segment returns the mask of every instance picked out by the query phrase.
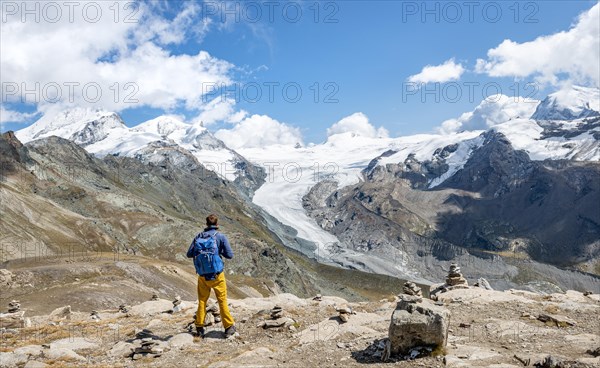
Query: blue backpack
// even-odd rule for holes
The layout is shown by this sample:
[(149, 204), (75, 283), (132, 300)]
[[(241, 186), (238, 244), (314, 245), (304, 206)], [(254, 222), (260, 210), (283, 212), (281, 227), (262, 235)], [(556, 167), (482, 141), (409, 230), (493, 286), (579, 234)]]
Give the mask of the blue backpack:
[(194, 250), (195, 257), (194, 258), (194, 264), (197, 274), (200, 275), (216, 274), (223, 271), (224, 265), (222, 260), (218, 253), (219, 252), (216, 238), (217, 232), (214, 235), (207, 238), (197, 237), (195, 241)]

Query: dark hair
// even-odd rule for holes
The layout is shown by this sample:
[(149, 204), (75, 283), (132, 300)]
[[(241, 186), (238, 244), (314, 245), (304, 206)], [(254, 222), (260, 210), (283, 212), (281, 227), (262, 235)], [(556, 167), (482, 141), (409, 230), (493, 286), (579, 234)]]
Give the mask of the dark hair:
[(218, 222), (218, 218), (216, 215), (212, 214), (210, 214), (206, 219), (206, 224), (208, 227), (213, 226), (217, 226)]

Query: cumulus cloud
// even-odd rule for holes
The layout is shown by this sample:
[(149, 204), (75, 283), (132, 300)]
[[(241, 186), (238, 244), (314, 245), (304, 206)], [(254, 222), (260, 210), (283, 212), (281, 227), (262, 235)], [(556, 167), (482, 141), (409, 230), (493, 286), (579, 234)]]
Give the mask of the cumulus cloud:
[(229, 98), (225, 99), (218, 97), (208, 102), (203, 108), (201, 112), (192, 122), (193, 123), (201, 122), (203, 126), (208, 126), (218, 122), (237, 123), (241, 122), (247, 115), (246, 110), (235, 111), (235, 101)]
[(15, 123), (19, 123), (24, 122), (38, 114), (34, 113), (25, 113), (12, 110), (5, 109), (5, 106), (0, 106), (0, 123), (9, 123), (7, 122)]
[(221, 129), (216, 132), (215, 136), (220, 139), (229, 147), (234, 149), (247, 148), (256, 148), (279, 144), (284, 145), (294, 145), (298, 143), (302, 144), (302, 136), (299, 129), (280, 122), (268, 116), (255, 114), (244, 119), (240, 122), (230, 129)]
[(376, 138), (377, 137), (388, 137), (388, 132), (384, 127), (376, 128), (369, 122), (368, 116), (360, 112), (357, 112), (340, 120), (327, 129), (327, 135), (330, 136), (337, 134), (345, 133), (349, 132), (366, 137)]
[(420, 73), (413, 75), (408, 78), (408, 82), (419, 83), (442, 83), (457, 80), (461, 77), (465, 70), (461, 63), (455, 63), (454, 59), (450, 59), (442, 64), (434, 66), (430, 65), (425, 66)]
[(560, 82), (560, 74), (567, 74), (569, 79), (575, 83), (600, 85), (600, 11), (600, 4), (597, 3), (589, 10), (581, 14), (574, 25), (567, 31), (563, 31), (550, 35), (539, 37), (532, 41), (521, 43), (506, 39), (495, 48), (491, 49), (487, 52), (487, 59), (477, 59), (476, 72), (483, 73), (493, 77), (513, 77), (522, 78), (534, 75), (538, 81), (544, 83), (556, 84)]
[[(189, 39), (191, 35), (198, 38), (209, 28), (210, 20), (197, 20), (200, 9), (196, 2), (184, 2), (174, 15), (167, 17), (162, 14), (173, 14), (173, 8), (161, 12), (153, 2), (138, 2), (139, 10), (124, 9), (124, 3), (100, 2), (83, 3), (77, 2), (71, 20), (68, 7), (62, 7), (62, 16), (55, 24), (43, 18), (36, 22), (31, 15), (25, 22), (21, 21), (22, 6), (17, 6), (17, 14), (4, 14), (1, 36), (2, 52), (0, 56), (0, 72), (3, 77), (3, 102), (18, 103), (24, 100), (28, 103), (35, 104), (42, 113), (53, 105), (71, 105), (87, 107), (102, 107), (116, 111), (132, 107), (146, 106), (169, 110), (183, 106), (188, 109), (200, 109), (204, 104), (202, 97), (207, 89), (202, 87), (210, 84), (227, 85), (231, 83), (230, 75), (233, 65), (210, 55), (205, 51), (174, 54), (165, 45), (178, 44)], [(24, 93), (25, 89), (37, 89), (37, 93)], [(87, 19), (81, 9), (88, 5)], [(6, 91), (6, 84), (17, 90)], [(89, 17), (102, 14), (92, 22)], [(114, 8), (120, 5), (120, 12), (116, 14)]]
[(437, 130), (441, 134), (449, 134), (461, 131), (486, 130), (496, 125), (501, 124), (513, 119), (520, 118), (530, 118), (535, 111), (540, 102), (539, 100), (517, 97), (511, 97), (499, 94), (490, 96), (481, 102), (473, 111), (464, 113), (458, 119), (451, 119), (444, 121)]

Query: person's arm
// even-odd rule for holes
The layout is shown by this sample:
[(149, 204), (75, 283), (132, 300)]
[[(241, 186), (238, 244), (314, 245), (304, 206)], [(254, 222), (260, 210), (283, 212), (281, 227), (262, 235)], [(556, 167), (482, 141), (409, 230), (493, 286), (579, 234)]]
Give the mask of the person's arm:
[(194, 247), (196, 238), (194, 238), (194, 239), (191, 243), (187, 252), (187, 257), (190, 258), (194, 258), (195, 256), (194, 251)]
[(224, 258), (228, 259), (232, 259), (233, 257), (233, 252), (229, 242), (227, 238), (224, 234), (219, 234), (220, 242), (220, 247), (219, 254), (223, 256)]

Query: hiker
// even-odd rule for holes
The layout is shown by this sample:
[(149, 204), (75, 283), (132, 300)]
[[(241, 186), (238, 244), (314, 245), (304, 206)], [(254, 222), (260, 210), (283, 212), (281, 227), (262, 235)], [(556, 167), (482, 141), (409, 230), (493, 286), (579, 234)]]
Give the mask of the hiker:
[(222, 322), (225, 329), (225, 336), (229, 337), (235, 334), (236, 330), (233, 318), (230, 313), (227, 301), (227, 290), (225, 276), (223, 269), (224, 265), (221, 256), (232, 260), (233, 252), (226, 236), (218, 231), (218, 217), (211, 213), (206, 219), (206, 228), (194, 238), (188, 250), (187, 255), (188, 258), (194, 258), (194, 264), (198, 278), (197, 293), (198, 291), (198, 308), (195, 321), (196, 331), (197, 336), (204, 337), (205, 333), (204, 324), (206, 313), (206, 303), (209, 298), (211, 289), (214, 289), (218, 303)]

